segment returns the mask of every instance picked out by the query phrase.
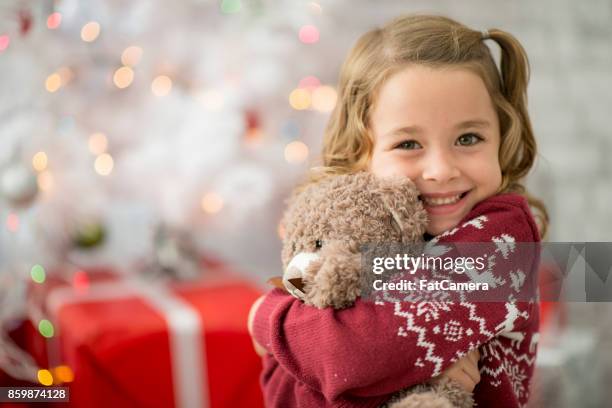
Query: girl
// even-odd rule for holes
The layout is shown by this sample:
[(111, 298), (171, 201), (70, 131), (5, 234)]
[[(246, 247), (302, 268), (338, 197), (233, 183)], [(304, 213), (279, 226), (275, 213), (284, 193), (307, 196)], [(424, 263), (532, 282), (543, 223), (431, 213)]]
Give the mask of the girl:
[[(407, 16), (362, 35), (341, 68), (338, 102), (325, 133), (323, 152), (323, 176), (366, 170), (380, 176), (405, 175), (416, 184), (429, 217), (427, 238), (442, 242), (538, 242), (549, 221), (544, 206), (526, 192), (522, 182), (535, 161), (536, 145), (526, 107), (528, 64), (524, 50), (513, 36), (501, 30), (475, 31), (451, 19), (437, 16)], [(529, 396), (529, 383), (533, 372), (538, 334), (538, 304), (533, 302), (457, 303), (418, 302), (407, 304), (377, 304), (360, 300), (346, 310), (317, 310), (277, 289), (255, 302), (249, 321), (256, 346), (265, 355), (262, 383), (267, 406), (308, 407), (336, 406), (373, 407), (385, 402), (395, 391), (442, 376), (452, 378), (473, 393), (477, 406), (514, 407), (525, 406)], [(501, 48), (500, 73), (486, 43), (490, 39)], [(512, 254), (505, 260), (498, 256), (497, 272), (512, 264)], [(528, 205), (538, 210), (539, 226), (535, 223)], [(321, 171), (310, 180), (316, 183)]]

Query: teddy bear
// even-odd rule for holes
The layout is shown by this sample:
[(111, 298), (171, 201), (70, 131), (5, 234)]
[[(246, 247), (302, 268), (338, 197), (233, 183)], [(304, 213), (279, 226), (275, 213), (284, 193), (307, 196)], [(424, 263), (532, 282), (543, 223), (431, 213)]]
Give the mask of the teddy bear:
[[(405, 245), (422, 243), (427, 223), (427, 214), (419, 198), (419, 193), (415, 186), (408, 178), (399, 176), (380, 178), (368, 172), (359, 172), (350, 174), (328, 176), (295, 192), (289, 200), (282, 222), (285, 231), (282, 250), (283, 277), (272, 281), (275, 286), (283, 288), (306, 304), (320, 308), (332, 307), (336, 309), (350, 307), (370, 284), (371, 273), (366, 273), (361, 264), (362, 260), (361, 251), (364, 244), (381, 243), (397, 243)], [(396, 393), (384, 406), (390, 408), (437, 407), (473, 407), (472, 395), (454, 383), (444, 378), (431, 384), (422, 384)]]

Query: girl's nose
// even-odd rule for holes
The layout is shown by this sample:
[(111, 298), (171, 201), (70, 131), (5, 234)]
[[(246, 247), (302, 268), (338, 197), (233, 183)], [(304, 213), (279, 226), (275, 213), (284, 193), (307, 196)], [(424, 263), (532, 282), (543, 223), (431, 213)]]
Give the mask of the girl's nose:
[(423, 158), (422, 169), (422, 177), (424, 180), (435, 181), (441, 183), (447, 182), (460, 176), (460, 171), (457, 165), (456, 161), (451, 152), (445, 151), (445, 149), (433, 149)]

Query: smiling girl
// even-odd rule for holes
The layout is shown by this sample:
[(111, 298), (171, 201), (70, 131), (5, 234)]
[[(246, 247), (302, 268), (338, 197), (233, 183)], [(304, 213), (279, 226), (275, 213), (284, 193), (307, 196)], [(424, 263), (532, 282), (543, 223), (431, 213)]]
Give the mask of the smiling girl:
[[(342, 67), (338, 100), (324, 137), (323, 166), (312, 175), (311, 183), (325, 176), (367, 170), (378, 176), (402, 175), (411, 179), (418, 188), (429, 219), (426, 239), (449, 243), (470, 242), (538, 242), (548, 226), (545, 206), (526, 192), (523, 183), (536, 158), (536, 145), (526, 107), (528, 64), (523, 48), (511, 34), (500, 30), (476, 31), (443, 16), (406, 16), (361, 36)], [(267, 406), (335, 406), (374, 407), (388, 400), (395, 391), (445, 376), (472, 392), (479, 407), (520, 407), (527, 403), (538, 338), (538, 306), (537, 302), (443, 303), (421, 302), (376, 304), (358, 299), (354, 306), (345, 310), (314, 309), (277, 289), (255, 302), (249, 322), (257, 349), (264, 355), (263, 389)], [(510, 256), (498, 259), (495, 272), (501, 280), (518, 261)], [(500, 66), (498, 70), (487, 44), (490, 39), (501, 48)], [(536, 210), (540, 225), (535, 222), (530, 208)], [(526, 273), (536, 273), (537, 261)]]

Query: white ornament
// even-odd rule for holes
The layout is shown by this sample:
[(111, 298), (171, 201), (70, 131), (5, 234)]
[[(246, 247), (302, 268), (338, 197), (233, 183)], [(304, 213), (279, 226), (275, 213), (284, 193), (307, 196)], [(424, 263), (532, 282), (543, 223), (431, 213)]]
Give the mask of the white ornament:
[(32, 170), (22, 164), (12, 165), (2, 172), (0, 180), (0, 194), (4, 197), (12, 204), (18, 206), (25, 206), (30, 204), (34, 199), (38, 192), (38, 188), (36, 176)]

